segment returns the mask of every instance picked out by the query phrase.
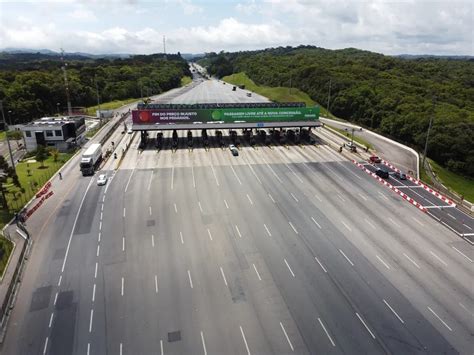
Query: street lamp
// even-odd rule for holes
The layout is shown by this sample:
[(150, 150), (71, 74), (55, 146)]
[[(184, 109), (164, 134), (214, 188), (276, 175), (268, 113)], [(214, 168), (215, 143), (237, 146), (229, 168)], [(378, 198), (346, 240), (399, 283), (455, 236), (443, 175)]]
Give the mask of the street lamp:
[(10, 109), (8, 112), (8, 117), (9, 125), (11, 126), (12, 125), (11, 116), (12, 111)]
[(56, 104), (57, 108), (57, 115), (60, 116), (60, 112), (59, 109), (60, 103), (59, 102)]

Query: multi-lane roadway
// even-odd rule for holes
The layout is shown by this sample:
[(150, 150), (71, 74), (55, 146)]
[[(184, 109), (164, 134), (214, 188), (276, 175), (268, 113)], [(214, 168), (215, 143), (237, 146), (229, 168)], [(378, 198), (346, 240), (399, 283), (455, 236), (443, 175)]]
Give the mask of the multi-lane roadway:
[[(127, 135), (120, 144), (120, 132), (112, 136), (120, 150), (125, 142), (131, 145), (120, 164), (112, 159), (103, 168), (110, 178), (106, 186), (97, 186), (95, 178), (83, 177), (71, 169), (58, 209), (52, 211), (47, 221), (37, 221), (35, 245), (2, 352), (25, 354), (177, 354), (398, 353), (473, 353), (473, 308), (472, 269), (474, 256), (472, 246), (380, 184), (359, 168), (324, 144), (284, 147), (257, 145), (256, 149), (244, 144), (237, 157), (217, 146), (211, 132), (211, 149), (204, 149), (199, 143), (199, 132), (193, 132), (197, 142), (191, 152), (184, 144), (176, 151), (167, 148), (157, 152), (153, 147), (154, 132), (147, 150), (138, 150), (139, 134)], [(226, 84), (205, 81), (183, 94), (200, 101), (207, 90)], [(232, 101), (232, 93), (214, 90), (213, 101)]]

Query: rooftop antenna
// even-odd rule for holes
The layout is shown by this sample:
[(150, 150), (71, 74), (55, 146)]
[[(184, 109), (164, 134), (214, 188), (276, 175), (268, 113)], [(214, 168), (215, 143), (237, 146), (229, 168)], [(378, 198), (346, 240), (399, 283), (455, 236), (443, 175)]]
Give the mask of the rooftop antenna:
[(64, 51), (61, 47), (61, 56), (62, 66), (61, 68), (63, 72), (64, 78), (65, 86), (67, 101), (68, 112), (68, 116), (72, 116), (72, 109), (71, 105), (69, 89), (68, 82), (66, 67), (67, 67), (67, 63), (65, 62), (64, 55)]

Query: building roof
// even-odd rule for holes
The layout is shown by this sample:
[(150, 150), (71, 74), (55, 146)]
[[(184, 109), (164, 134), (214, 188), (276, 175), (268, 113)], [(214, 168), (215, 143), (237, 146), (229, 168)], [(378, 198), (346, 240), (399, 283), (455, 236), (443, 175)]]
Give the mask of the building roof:
[(34, 128), (47, 127), (54, 128), (58, 128), (68, 123), (75, 122), (86, 117), (81, 115), (82, 116), (66, 116), (56, 117), (58, 116), (52, 117), (44, 117), (28, 123), (24, 125), (23, 129)]

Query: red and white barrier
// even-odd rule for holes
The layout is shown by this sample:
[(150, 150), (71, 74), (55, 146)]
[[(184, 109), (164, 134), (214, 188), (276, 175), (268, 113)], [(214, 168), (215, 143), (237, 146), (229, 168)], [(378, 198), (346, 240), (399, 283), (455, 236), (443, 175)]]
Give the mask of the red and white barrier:
[[(407, 175), (407, 178), (411, 181), (424, 188), (424, 189), (440, 199), (445, 202), (454, 207), (457, 205), (453, 202), (453, 201), (436, 191), (429, 187), (419, 180)], [(382, 163), (385, 165), (398, 172), (402, 172), (400, 170), (388, 162), (382, 159)]]
[(381, 178), (374, 173), (372, 172), (363, 165), (354, 160), (352, 160), (358, 167), (362, 169), (367, 173), (397, 193), (403, 198), (419, 209), (424, 212), (426, 212), (426, 208), (398, 189), (384, 179)]
[(46, 195), (43, 195), (39, 201), (30, 209), (26, 212), (25, 216), (25, 220), (27, 220), (39, 207), (43, 204), (45, 200), (52, 196), (54, 193), (53, 191), (49, 191)]

